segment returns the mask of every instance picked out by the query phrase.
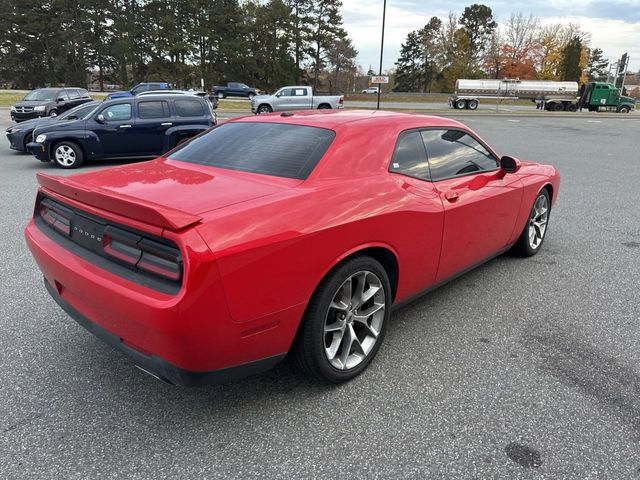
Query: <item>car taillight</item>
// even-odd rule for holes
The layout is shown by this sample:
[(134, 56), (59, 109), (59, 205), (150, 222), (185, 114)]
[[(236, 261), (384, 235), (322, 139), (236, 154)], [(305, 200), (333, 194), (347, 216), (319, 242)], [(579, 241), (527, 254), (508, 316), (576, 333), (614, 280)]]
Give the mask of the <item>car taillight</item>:
[(339, 104), (343, 104), (344, 102), (344, 98), (342, 97), (340, 97), (339, 102)]
[(73, 216), (73, 212), (63, 207), (54, 204), (46, 200), (40, 203), (40, 216), (46, 223), (59, 232), (65, 235), (69, 236), (71, 232), (71, 220)]
[(144, 271), (175, 281), (180, 281), (182, 274), (182, 259), (178, 249), (108, 225), (103, 234), (103, 250), (106, 255)]

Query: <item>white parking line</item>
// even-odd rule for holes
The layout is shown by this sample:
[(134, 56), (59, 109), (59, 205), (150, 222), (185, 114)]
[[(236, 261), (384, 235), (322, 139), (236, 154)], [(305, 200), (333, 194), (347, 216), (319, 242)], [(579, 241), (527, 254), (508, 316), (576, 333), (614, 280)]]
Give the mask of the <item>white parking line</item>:
[(598, 120), (587, 120), (588, 123), (602, 123), (602, 121)]
[(506, 121), (516, 123), (520, 123), (520, 120), (510, 119), (509, 119)]

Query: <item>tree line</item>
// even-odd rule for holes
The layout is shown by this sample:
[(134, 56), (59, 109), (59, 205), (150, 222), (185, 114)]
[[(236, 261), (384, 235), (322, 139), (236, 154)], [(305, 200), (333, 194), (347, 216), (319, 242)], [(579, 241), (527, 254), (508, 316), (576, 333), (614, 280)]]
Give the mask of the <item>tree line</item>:
[(307, 83), (330, 91), (347, 90), (356, 70), (355, 60), (357, 52), (343, 27), (341, 0), (22, 0), (0, 0), (0, 83), (15, 88), (29, 88), (62, 84), (87, 87), (87, 83), (97, 83), (102, 91), (110, 83), (128, 87), (141, 81), (167, 81), (179, 87), (199, 87), (201, 77), (207, 86), (228, 81), (239, 81), (267, 90), (287, 84)]
[(423, 27), (409, 33), (401, 47), (400, 56), (396, 62), (394, 91), (450, 92), (454, 90), (456, 79), (507, 78), (579, 81), (606, 79), (609, 65), (600, 48), (590, 48), (590, 35), (574, 23), (542, 25), (537, 17), (513, 13), (504, 25), (499, 26), (490, 7), (480, 4), (472, 4), (464, 9), (460, 17), (451, 12), (445, 21), (433, 16)]

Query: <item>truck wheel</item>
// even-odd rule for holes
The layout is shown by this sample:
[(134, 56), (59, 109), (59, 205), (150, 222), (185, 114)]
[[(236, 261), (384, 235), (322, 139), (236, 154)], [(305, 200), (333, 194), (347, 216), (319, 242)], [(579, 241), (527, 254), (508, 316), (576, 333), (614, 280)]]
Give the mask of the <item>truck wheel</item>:
[(331, 109), (332, 107), (330, 105), (326, 104), (322, 104), (318, 106), (318, 109)]
[(568, 103), (566, 107), (566, 110), (570, 112), (576, 112), (577, 110), (577, 105), (573, 103)]
[(469, 100), (467, 103), (467, 108), (471, 110), (476, 110), (478, 107), (478, 101), (476, 100)]
[(460, 99), (455, 101), (454, 105), (456, 109), (465, 109), (466, 107), (466, 102), (464, 99)]
[(80, 147), (75, 143), (68, 141), (62, 141), (54, 146), (52, 150), (52, 159), (58, 167), (66, 169), (71, 169), (80, 167), (84, 161), (84, 154)]
[(51, 111), (50, 109), (49, 116), (51, 117), (55, 117), (59, 114), (58, 113), (56, 109), (52, 109)]
[(629, 113), (630, 109), (628, 106), (623, 106), (625, 105), (621, 106), (617, 109), (618, 114), (619, 113)]
[(563, 111), (564, 109), (564, 105), (561, 103), (555, 103), (553, 106), (553, 110), (556, 111)]
[(273, 111), (271, 107), (269, 105), (265, 104), (258, 106), (257, 113), (259, 114), (263, 114), (270, 113)]
[(223, 99), (226, 98), (226, 94), (223, 92), (217, 92), (217, 96), (219, 99)]

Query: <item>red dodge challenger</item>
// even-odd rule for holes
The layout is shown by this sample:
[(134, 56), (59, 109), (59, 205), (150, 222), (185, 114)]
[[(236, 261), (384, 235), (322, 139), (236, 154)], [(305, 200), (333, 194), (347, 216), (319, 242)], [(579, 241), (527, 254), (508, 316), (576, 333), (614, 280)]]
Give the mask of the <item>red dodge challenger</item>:
[(304, 371), (325, 382), (345, 382), (367, 368), (382, 344), (392, 307), (404, 303), (509, 249), (530, 257), (541, 249), (559, 186), (559, 174), (553, 167), (500, 156), (464, 124), (444, 118), (375, 111), (319, 111), (246, 117), (222, 124), (153, 161), (106, 169), (65, 178), (40, 174), (34, 217), (26, 228), (27, 243), (43, 273), (46, 289), (61, 307), (90, 332), (129, 356), (140, 369), (175, 385), (199, 385), (266, 370), (290, 352)]

